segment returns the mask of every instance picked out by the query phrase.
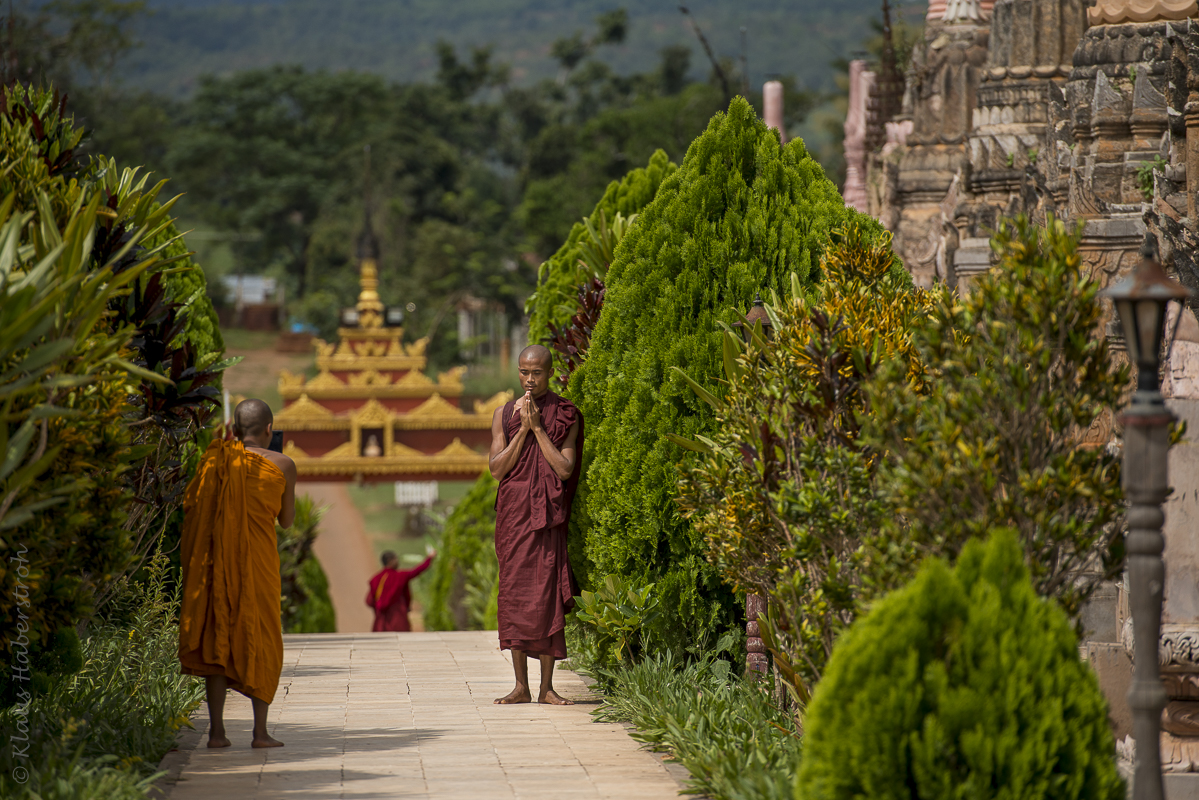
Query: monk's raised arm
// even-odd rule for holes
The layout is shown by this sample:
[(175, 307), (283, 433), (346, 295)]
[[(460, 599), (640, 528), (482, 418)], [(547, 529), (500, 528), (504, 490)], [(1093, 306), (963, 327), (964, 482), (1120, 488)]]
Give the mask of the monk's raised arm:
[(569, 429), (561, 449), (556, 448), (546, 432), (539, 424), (533, 430), (537, 441), (543, 455), (560, 480), (565, 481), (569, 479), (573, 471), (577, 455), (576, 445), (579, 428), (577, 419)]
[(526, 437), (529, 430), (523, 425), (512, 441), (505, 443), (505, 434), (503, 428), (503, 409), (499, 408), (494, 412), (492, 426), (493, 439), (490, 450), (489, 459), (489, 469), (494, 478), (500, 480), (514, 467), (517, 462)]
[(277, 518), (280, 525), (285, 528), (289, 528), (293, 524), (295, 515), (295, 489), (297, 477), (297, 471), (294, 461), (286, 456), (281, 456), (277, 462), (286, 477), (286, 486), (282, 501), (282, 505)]

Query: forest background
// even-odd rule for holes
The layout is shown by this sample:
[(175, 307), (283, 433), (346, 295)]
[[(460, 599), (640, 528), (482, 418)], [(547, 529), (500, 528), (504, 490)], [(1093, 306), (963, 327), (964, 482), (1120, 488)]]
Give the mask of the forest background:
[[(363, 147), (371, 145), (371, 214), (382, 244), (381, 293), (386, 303), (408, 306), (407, 337), (431, 336), (430, 369), (460, 363), (469, 343), (458, 341), (453, 312), (468, 297), (486, 301), (517, 321), (537, 280), (537, 268), (591, 210), (609, 182), (646, 163), (657, 148), (677, 163), (714, 113), (727, 107), (729, 96), (742, 93), (758, 108), (764, 79), (785, 81), (788, 135), (803, 137), (836, 184), (842, 177), (843, 70), (848, 58), (878, 50), (879, 0), (695, 2), (685, 14), (668, 2), (627, 11), (605, 0), (498, 0), (459, 2), (357, 0), (264, 2), (192, 0), (14, 0), (4, 32), (4, 79), (54, 83), (70, 93), (74, 114), (92, 131), (83, 152), (103, 153), (171, 178), (170, 191), (186, 193), (176, 210), (218, 305), (223, 274), (270, 275), (283, 281), (290, 319), (332, 336), (338, 312), (358, 294), (353, 241), (363, 225), (365, 184)], [(919, 4), (895, 5), (896, 37), (902, 51), (918, 30)], [(696, 23), (708, 41), (710, 58), (695, 30)]]

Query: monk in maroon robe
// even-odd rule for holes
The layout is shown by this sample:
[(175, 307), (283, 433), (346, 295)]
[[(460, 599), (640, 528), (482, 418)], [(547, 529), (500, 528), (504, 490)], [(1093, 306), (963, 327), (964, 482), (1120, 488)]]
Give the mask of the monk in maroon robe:
[(366, 604), (374, 610), (375, 616), (372, 632), (409, 632), (411, 628), (408, 614), (411, 604), (411, 594), (409, 583), (429, 567), (435, 554), (431, 552), (423, 562), (411, 570), (398, 570), (398, 557), (394, 552), (388, 551), (382, 554), (382, 561), (384, 569), (371, 578)]
[(563, 705), (573, 704), (553, 691), (552, 678), (555, 660), (566, 658), (565, 614), (572, 609), (577, 590), (567, 557), (567, 531), (583, 440), (583, 420), (576, 406), (547, 389), (553, 368), (550, 350), (537, 344), (522, 351), (517, 364), (525, 395), (497, 410), (493, 418), (489, 470), (500, 482), (497, 495), (495, 543), (499, 566), (498, 619), (500, 646), (512, 653), (516, 684), (512, 692), (494, 702), (503, 704), (532, 702), (526, 655), (537, 657), (541, 664), (540, 703)]

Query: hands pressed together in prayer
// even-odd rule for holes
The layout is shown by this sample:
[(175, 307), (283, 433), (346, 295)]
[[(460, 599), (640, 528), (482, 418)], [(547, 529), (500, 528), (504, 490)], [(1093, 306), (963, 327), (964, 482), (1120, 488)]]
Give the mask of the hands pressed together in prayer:
[(493, 440), (489, 460), (492, 475), (499, 481), (517, 464), (527, 438), (530, 434), (534, 437), (543, 456), (560, 480), (567, 481), (573, 470), (576, 456), (575, 444), (578, 428), (573, 426), (559, 448), (553, 443), (542, 425), (541, 412), (537, 405), (537, 397), (544, 397), (547, 392), (552, 364), (548, 355), (535, 355), (531, 358), (521, 358), (521, 376), (526, 389), (525, 394), (514, 402), (513, 412), (520, 414), (520, 426), (511, 441), (507, 440), (501, 410), (497, 409), (493, 419)]
[(520, 413), (521, 425), (522, 430), (529, 431), (535, 433), (541, 429), (541, 425), (540, 412), (533, 399), (531, 391), (527, 391), (526, 394), (517, 400), (515, 407)]

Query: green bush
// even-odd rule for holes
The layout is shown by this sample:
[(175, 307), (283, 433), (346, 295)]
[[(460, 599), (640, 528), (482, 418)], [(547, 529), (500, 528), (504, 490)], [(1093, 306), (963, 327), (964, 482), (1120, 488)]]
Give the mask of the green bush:
[[(735, 99), (726, 114), (715, 115), (705, 132), (693, 142), (680, 168), (667, 177), (620, 245), (609, 271), (607, 294), (586, 362), (573, 374), (567, 395), (578, 404), (587, 423), (582, 479), (572, 518), (573, 560), (582, 585), (590, 585), (589, 574), (619, 574), (641, 584), (656, 583), (663, 612), (655, 627), (664, 644), (680, 648), (697, 633), (732, 626), (739, 613), (735, 599), (705, 558), (702, 538), (681, 516), (674, 501), (682, 449), (664, 436), (669, 432), (689, 437), (714, 430), (715, 417), (672, 366), (707, 388), (714, 388), (722, 357), (720, 322), (731, 323), (749, 307), (756, 293), (789, 290), (792, 272), (804, 287), (817, 281), (817, 266), (831, 230), (856, 217), (798, 139), (780, 148), (777, 132), (767, 128), (743, 99)], [(578, 543), (585, 542), (584, 559), (579, 559)]]
[(625, 660), (636, 661), (643, 650), (642, 634), (644, 628), (656, 618), (658, 601), (653, 595), (654, 585), (634, 587), (617, 575), (609, 575), (597, 584), (597, 591), (582, 590), (578, 599), (575, 614), (577, 621), (588, 628), (594, 645), (594, 667), (609, 668)]
[(541, 264), (538, 275), (538, 287), (528, 300), (525, 309), (529, 317), (529, 342), (541, 342), (550, 336), (550, 324), (565, 325), (576, 311), (578, 287), (586, 281), (580, 277), (578, 265), (591, 239), (586, 222), (598, 228), (603, 220), (610, 222), (619, 214), (627, 217), (637, 213), (653, 200), (659, 187), (677, 168), (662, 150), (656, 150), (645, 167), (634, 169), (619, 181), (612, 181), (587, 221), (575, 222), (565, 242), (554, 255)]
[(286, 631), (290, 633), (327, 633), (336, 632), (336, 616), (328, 591), (328, 579), (316, 556), (311, 556), (300, 567), (297, 584), (307, 597), (306, 601), (299, 607), (291, 625)]
[(903, 585), (926, 555), (953, 558), (966, 541), (1001, 526), (1018, 531), (1038, 594), (1056, 598), (1071, 615), (1077, 612), (1097, 583), (1124, 563), (1119, 523), (1123, 510), (1119, 456), (1100, 444), (1085, 444), (1082, 436), (1100, 416), (1121, 405), (1128, 382), (1128, 367), (1117, 368), (1099, 325), (1104, 316), (1099, 282), (1083, 271), (1078, 249), (1081, 227), (1073, 232), (1052, 216), (1044, 229), (1025, 219), (1003, 222), (992, 242), (1000, 263), (961, 296), (943, 291), (912, 332), (913, 345), (929, 376), (923, 383), (908, 380), (908, 365), (902, 361), (884, 363), (865, 387), (872, 412), (863, 429), (863, 440), (883, 454), (877, 483), (891, 511), (870, 556), (872, 578), (884, 590)]
[[(201, 702), (203, 683), (178, 672), (178, 596), (167, 589), (168, 561), (160, 552), (148, 565), (146, 580), (140, 583), (125, 581), (111, 609), (128, 621), (121, 624), (100, 621), (87, 632), (82, 645), (82, 665), (75, 674), (55, 677), (42, 694), (21, 696), (18, 703), (0, 712), (0, 726), (10, 734), (28, 728), (27, 750), (5, 747), (0, 753), (0, 796), (7, 798), (144, 798), (146, 779), (152, 776), (165, 753), (174, 745), (177, 732)], [(19, 781), (18, 767), (27, 771), (27, 781)]]
[(760, 620), (764, 638), (778, 669), (801, 706), (819, 676), (837, 636), (859, 611), (862, 534), (878, 527), (886, 511), (874, 483), (874, 455), (857, 443), (861, 417), (868, 413), (861, 388), (866, 375), (880, 359), (895, 357), (909, 365), (909, 377), (919, 379), (919, 361), (913, 357), (909, 329), (927, 304), (926, 293), (916, 291), (891, 250), (889, 234), (874, 237), (872, 228), (859, 223), (836, 229), (822, 263), (823, 283), (806, 291), (798, 284), (780, 304), (766, 307), (776, 326), (772, 338), (758, 337), (747, 347), (738, 334), (724, 333), (725, 384), (720, 398), (709, 396), (719, 426), (701, 442), (686, 443), (700, 454), (686, 459), (681, 468), (680, 505), (694, 529), (704, 537), (710, 560), (734, 589), (769, 599), (768, 620)]
[(495, 630), (497, 624), (498, 564), (494, 546), (495, 524), (495, 506), (498, 482), (486, 471), (445, 520), (437, 547), (438, 555), (418, 590), (424, 607), (424, 622), (427, 630)]
[[(150, 553), (181, 499), (194, 440), (214, 406), (220, 343), (198, 268), (184, 264), (186, 253), (168, 216), (173, 201), (158, 202), (162, 186), (101, 156), (83, 164), (74, 152), (84, 137), (59, 96), (47, 90), (15, 86), (0, 97), (0, 234), (5, 243), (0, 263), (0, 448), (10, 455), (0, 467), (0, 613), (13, 620), (23, 608), (29, 629), (24, 633), (36, 689), (45, 688), (47, 676), (78, 667), (76, 627), (111, 597), (114, 587)], [(6, 670), (0, 680), (0, 701), (10, 701), (25, 680)], [(12, 661), (10, 639), (0, 643), (0, 656)], [(194, 372), (198, 356), (210, 367)]]
[(320, 633), (336, 631), (336, 619), (328, 589), (327, 578), (311, 548), (319, 535), (319, 528), (325, 507), (317, 507), (311, 497), (301, 496), (295, 500), (295, 516), (292, 526), (286, 529), (276, 524), (277, 545), (280, 559), (281, 593), (281, 611), (284, 633)]
[(841, 637), (808, 709), (798, 795), (808, 800), (928, 798), (1115, 800), (1124, 797), (1105, 701), (1092, 671), (1079, 659), (1076, 639), (1066, 614), (1055, 604), (1038, 597), (1030, 581), (1019, 539), (1011, 530), (999, 530), (985, 544), (974, 539), (963, 550), (953, 571), (943, 560), (928, 560), (911, 584), (883, 598)]
[(706, 657), (682, 666), (668, 653), (610, 672), (612, 687), (603, 705), (593, 713), (600, 721), (631, 722), (636, 730), (629, 735), (655, 750), (668, 752), (688, 769), (692, 776), (690, 791), (718, 800), (794, 800), (795, 771), (799, 762), (801, 741), (794, 717), (778, 709), (763, 685), (730, 676), (730, 662), (717, 657), (721, 647)]

